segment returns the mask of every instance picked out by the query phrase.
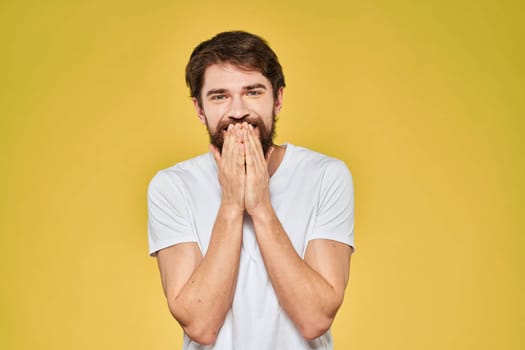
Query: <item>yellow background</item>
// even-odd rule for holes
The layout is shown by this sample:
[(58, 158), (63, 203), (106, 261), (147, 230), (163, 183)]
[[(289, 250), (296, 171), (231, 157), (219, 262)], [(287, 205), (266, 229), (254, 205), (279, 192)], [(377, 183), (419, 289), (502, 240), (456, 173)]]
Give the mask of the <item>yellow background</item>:
[(182, 334), (166, 307), (155, 260), (147, 256), (146, 186), (156, 171), (207, 150), (207, 135), (195, 115), (182, 74), (192, 47), (220, 31), (235, 29), (251, 30), (267, 39), (280, 57), (287, 80), (284, 108), (277, 126), (278, 141), (303, 145), (345, 160), (354, 175), (356, 199), (356, 245), (346, 297), (333, 328), (336, 349), (525, 349), (524, 229), (525, 165), (523, 4), (518, 1), (227, 1), (3, 1), (0, 7), (1, 196), (0, 213), (0, 349), (178, 349)]

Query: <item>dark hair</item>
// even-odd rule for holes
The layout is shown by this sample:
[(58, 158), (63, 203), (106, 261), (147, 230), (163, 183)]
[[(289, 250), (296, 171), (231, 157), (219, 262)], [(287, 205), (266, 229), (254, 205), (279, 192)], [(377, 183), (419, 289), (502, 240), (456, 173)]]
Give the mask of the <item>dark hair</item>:
[(186, 68), (186, 83), (190, 90), (191, 97), (197, 98), (198, 104), (202, 106), (201, 95), (201, 91), (204, 81), (204, 75), (206, 68), (214, 64), (223, 63), (228, 63), (242, 69), (258, 71), (270, 81), (272, 86), (274, 98), (277, 98), (278, 90), (285, 86), (285, 82), (283, 72), (277, 56), (269, 46), (265, 40), (256, 35), (242, 31), (231, 31), (219, 33), (211, 39), (201, 43), (193, 50)]

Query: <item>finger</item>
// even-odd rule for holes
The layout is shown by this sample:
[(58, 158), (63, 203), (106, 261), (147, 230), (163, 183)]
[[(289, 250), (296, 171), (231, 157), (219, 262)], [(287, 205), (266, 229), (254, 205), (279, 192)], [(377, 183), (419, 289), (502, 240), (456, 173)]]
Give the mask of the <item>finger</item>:
[(237, 150), (236, 155), (235, 164), (237, 168), (237, 174), (244, 175), (246, 172), (246, 162), (245, 151), (245, 147), (243, 143), (237, 143), (236, 148)]
[(246, 152), (242, 137), (242, 133), (240, 134), (241, 139), (240, 140), (236, 140), (235, 145), (235, 152), (236, 164), (238, 167), (242, 167), (243, 172), (244, 171), (245, 161), (245, 154)]
[(254, 149), (252, 142), (249, 137), (249, 131), (248, 127), (247, 127), (243, 129), (243, 141), (245, 148), (245, 153), (247, 172), (252, 170), (254, 166), (254, 162), (255, 160), (253, 151)]
[(248, 134), (252, 143), (257, 150), (258, 148), (261, 152), (259, 153), (263, 154), (262, 149), (262, 145), (259, 138), (256, 133), (254, 127), (251, 125), (249, 125), (248, 128)]
[(222, 156), (226, 158), (227, 159), (231, 159), (233, 156), (235, 144), (234, 125), (230, 124), (227, 129), (224, 133), (224, 139), (223, 143)]
[(236, 124), (235, 125), (235, 129), (236, 141), (241, 142), (242, 142), (242, 130), (245, 123), (242, 124), (242, 125), (239, 123)]
[(252, 137), (254, 141), (254, 145), (259, 146), (262, 148), (260, 141), (256, 134), (255, 129), (252, 124), (248, 124), (248, 135)]
[(252, 125), (248, 125), (248, 139), (254, 160), (254, 162), (258, 169), (259, 169), (266, 166), (266, 161), (265, 163), (264, 155), (262, 150), (262, 146), (258, 138)]
[(262, 147), (257, 136), (254, 131), (253, 127), (247, 131), (247, 138), (249, 147), (249, 151), (251, 163), (251, 171), (255, 174), (263, 174), (267, 169), (267, 165), (262, 151)]
[(230, 124), (228, 128), (228, 159), (226, 162), (227, 167), (232, 170), (238, 174), (244, 174), (244, 147), (242, 143), (242, 139), (239, 139), (240, 135), (242, 135), (240, 124)]

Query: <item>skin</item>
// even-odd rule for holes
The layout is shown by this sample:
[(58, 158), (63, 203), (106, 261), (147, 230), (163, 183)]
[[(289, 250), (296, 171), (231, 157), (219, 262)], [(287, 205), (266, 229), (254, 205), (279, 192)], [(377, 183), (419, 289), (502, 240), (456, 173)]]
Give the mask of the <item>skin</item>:
[(273, 146), (265, 157), (262, 151), (258, 129), (243, 121), (250, 118), (260, 118), (269, 130), (273, 121), (273, 113), (277, 114), (281, 108), (283, 92), (281, 88), (274, 101), (270, 82), (259, 72), (242, 70), (227, 64), (217, 65), (207, 67), (202, 93), (202, 106), (194, 99), (197, 115), (210, 132), (217, 132), (217, 125), (226, 119), (240, 122), (219, 132), (224, 132), (224, 144), (221, 152), (213, 146), (210, 147), (218, 167), (218, 176), (222, 191), (222, 198), (206, 256), (202, 255), (196, 243), (183, 243), (160, 250), (157, 255), (162, 282), (170, 310), (190, 338), (201, 344), (213, 344), (232, 302), (235, 290), (242, 242), (242, 229), (244, 212), (251, 216), (260, 250), (267, 270), (280, 304), (305, 338), (314, 339), (325, 333), (329, 328), (342, 302), (348, 279), (352, 248), (345, 244), (329, 240), (318, 239), (310, 241), (306, 250), (304, 260), (297, 254), (275, 213), (270, 201), (269, 180), (282, 160), (285, 150), (282, 146)]

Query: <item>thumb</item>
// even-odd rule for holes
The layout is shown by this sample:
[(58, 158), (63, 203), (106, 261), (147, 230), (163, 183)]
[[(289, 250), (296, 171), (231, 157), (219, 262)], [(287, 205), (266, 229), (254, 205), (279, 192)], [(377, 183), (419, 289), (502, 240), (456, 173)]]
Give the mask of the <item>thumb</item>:
[(219, 164), (221, 159), (221, 155), (217, 147), (211, 144), (209, 145), (209, 149), (212, 153), (217, 164)]
[(271, 146), (268, 151), (265, 157), (266, 161), (267, 165), (275, 148), (274, 146)]

